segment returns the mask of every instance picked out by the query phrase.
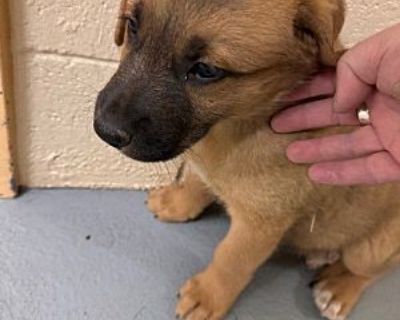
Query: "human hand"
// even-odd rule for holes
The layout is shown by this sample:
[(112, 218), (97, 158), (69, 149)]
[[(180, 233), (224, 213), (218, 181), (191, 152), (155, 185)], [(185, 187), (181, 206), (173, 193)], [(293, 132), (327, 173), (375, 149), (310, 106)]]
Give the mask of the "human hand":
[(289, 108), (273, 118), (271, 125), (276, 132), (283, 133), (341, 125), (360, 125), (355, 112), (363, 105), (367, 105), (370, 111), (371, 124), (357, 129), (351, 133), (295, 142), (290, 145), (287, 150), (288, 158), (295, 163), (312, 164), (309, 173), (310, 178), (317, 183), (340, 185), (375, 184), (400, 180), (400, 23), (362, 42), (347, 52), (339, 61), (336, 72), (328, 71), (315, 77), (312, 81), (304, 85), (290, 95), (287, 99), (291, 102), (322, 95), (334, 95), (334, 97)]

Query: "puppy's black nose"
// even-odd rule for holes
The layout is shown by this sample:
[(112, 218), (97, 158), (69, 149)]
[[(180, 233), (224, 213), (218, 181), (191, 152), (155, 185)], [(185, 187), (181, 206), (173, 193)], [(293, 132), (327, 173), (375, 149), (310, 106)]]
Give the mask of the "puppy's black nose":
[(128, 146), (130, 143), (132, 138), (127, 132), (109, 127), (101, 122), (95, 121), (94, 128), (99, 137), (106, 142), (112, 146), (118, 149), (122, 149), (124, 147)]

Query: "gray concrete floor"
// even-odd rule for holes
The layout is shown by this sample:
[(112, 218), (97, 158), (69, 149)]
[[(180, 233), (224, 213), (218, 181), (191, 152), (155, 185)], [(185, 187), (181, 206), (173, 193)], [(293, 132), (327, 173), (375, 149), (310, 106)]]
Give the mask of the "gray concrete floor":
[[(30, 190), (16, 201), (0, 201), (0, 320), (164, 320), (174, 319), (175, 293), (184, 280), (206, 266), (216, 245), (226, 232), (228, 225), (227, 219), (220, 213), (210, 212), (201, 220), (190, 224), (180, 225), (163, 224), (153, 219), (144, 206), (145, 194), (140, 192), (67, 190)], [(235, 320), (305, 320), (320, 319), (313, 305), (311, 294), (307, 286), (312, 276), (296, 258), (280, 255), (261, 268), (252, 284), (242, 296), (228, 319)], [(368, 292), (351, 318), (355, 320), (400, 320), (400, 272), (395, 272), (381, 281)]]

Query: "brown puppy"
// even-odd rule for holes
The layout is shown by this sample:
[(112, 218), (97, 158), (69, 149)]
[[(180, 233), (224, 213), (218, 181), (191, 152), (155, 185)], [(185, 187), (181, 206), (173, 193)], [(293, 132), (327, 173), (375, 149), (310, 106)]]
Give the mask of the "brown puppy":
[(327, 264), (317, 277), (314, 288), (315, 301), (322, 315), (332, 320), (345, 319), (366, 287), (400, 260), (400, 211), (399, 186), (340, 188), (314, 185), (307, 179), (306, 168), (290, 164), (285, 156), (285, 148), (294, 138), (318, 136), (320, 132), (291, 135), (276, 135), (267, 126), (268, 119), (281, 108), (278, 98), (325, 66), (334, 66), (339, 56), (337, 38), (344, 20), (344, 4), (339, 0), (124, 0), (122, 4), (116, 36), (117, 45), (123, 45), (123, 56), (119, 70), (99, 96), (95, 116), (95, 129), (103, 139), (133, 158), (144, 161), (164, 161), (184, 153), (185, 167), (181, 179), (169, 186), (150, 192), (149, 207), (162, 221), (186, 221), (198, 217), (206, 206), (216, 199), (224, 204), (231, 218), (231, 229), (218, 247), (212, 261), (206, 269), (188, 281), (180, 291), (177, 313), (181, 319), (199, 320), (223, 318), (258, 268), (282, 242), (289, 245), (308, 258), (309, 266), (318, 267)]

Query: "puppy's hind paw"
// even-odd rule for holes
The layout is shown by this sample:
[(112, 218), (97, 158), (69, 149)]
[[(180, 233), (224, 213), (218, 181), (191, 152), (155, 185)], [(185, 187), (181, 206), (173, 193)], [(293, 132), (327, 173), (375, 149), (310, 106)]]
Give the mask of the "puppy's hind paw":
[(323, 269), (317, 276), (312, 286), (315, 303), (321, 314), (325, 318), (331, 320), (345, 320), (356, 305), (361, 295), (371, 280), (370, 279), (352, 274), (341, 262), (336, 262), (336, 263)]

